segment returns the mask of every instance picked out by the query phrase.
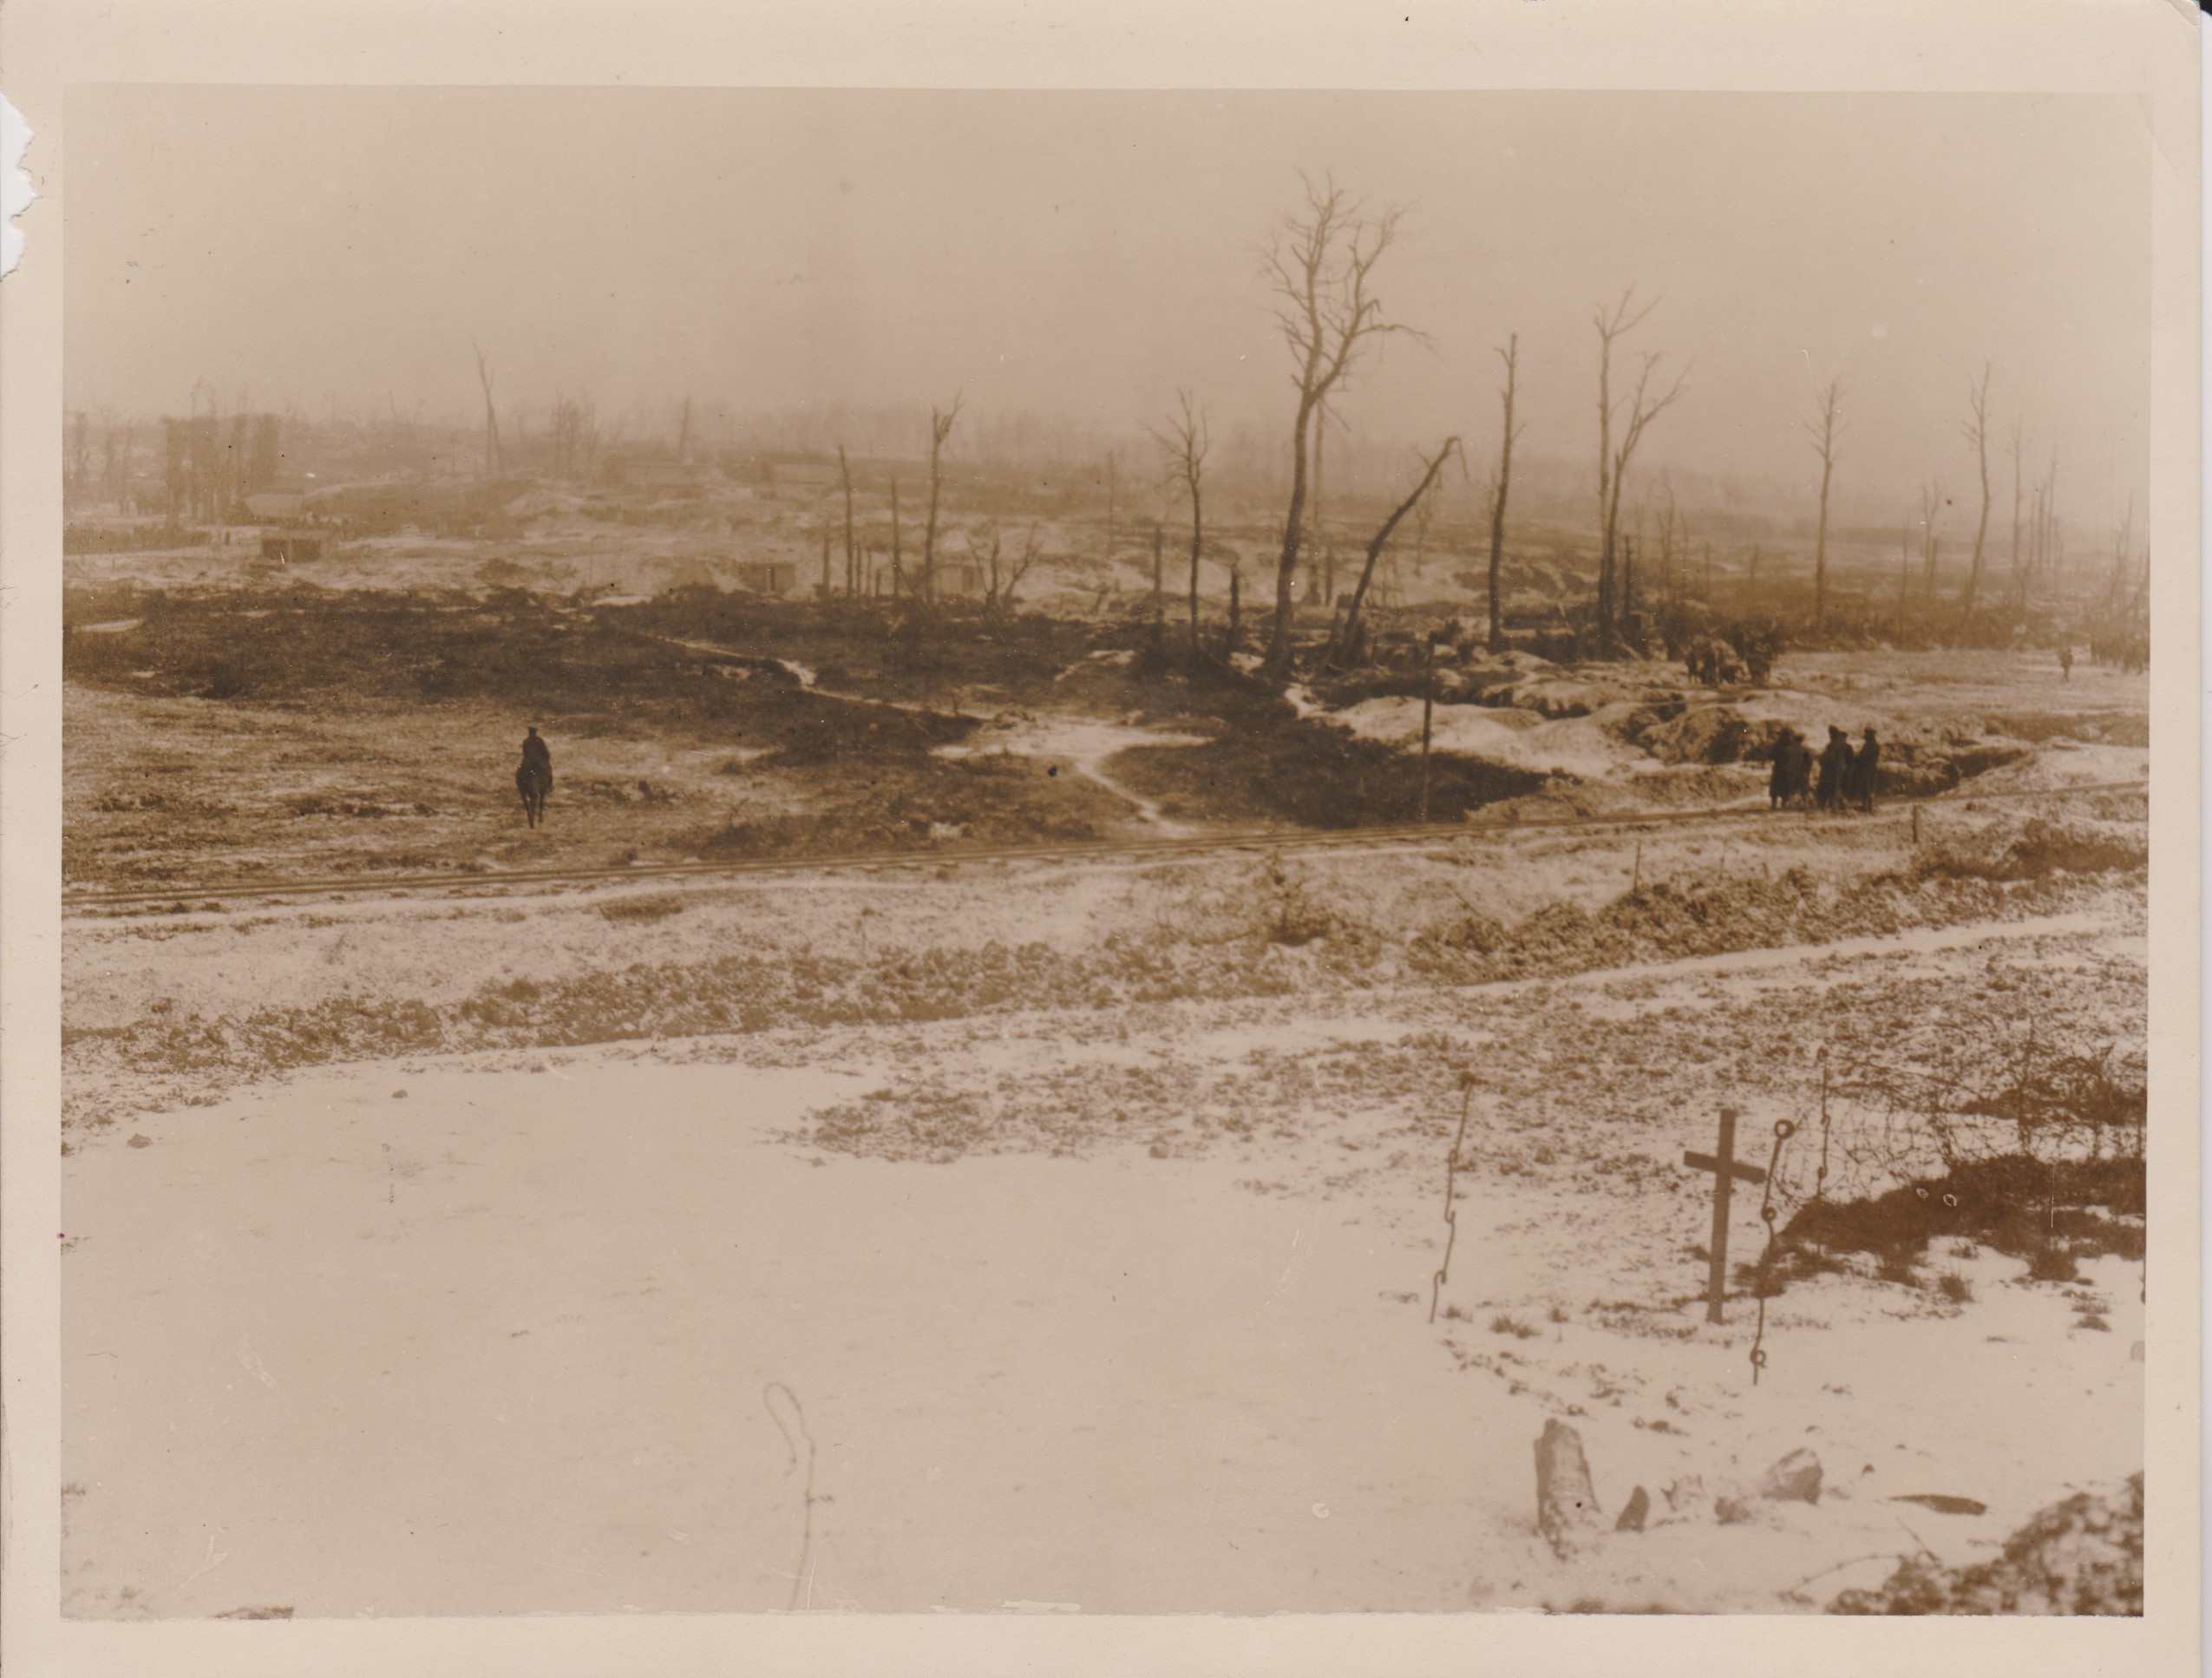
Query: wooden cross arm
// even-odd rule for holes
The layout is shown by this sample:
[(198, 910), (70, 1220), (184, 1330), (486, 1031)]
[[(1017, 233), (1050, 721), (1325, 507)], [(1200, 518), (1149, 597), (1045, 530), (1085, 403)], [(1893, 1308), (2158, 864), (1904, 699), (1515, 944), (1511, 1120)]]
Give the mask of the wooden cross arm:
[(1764, 1169), (1731, 1160), (1724, 1163), (1712, 1156), (1686, 1150), (1683, 1159), (1686, 1166), (1718, 1174), (1724, 1169), (1732, 1177), (1755, 1184), (1764, 1183), (1768, 1175)]

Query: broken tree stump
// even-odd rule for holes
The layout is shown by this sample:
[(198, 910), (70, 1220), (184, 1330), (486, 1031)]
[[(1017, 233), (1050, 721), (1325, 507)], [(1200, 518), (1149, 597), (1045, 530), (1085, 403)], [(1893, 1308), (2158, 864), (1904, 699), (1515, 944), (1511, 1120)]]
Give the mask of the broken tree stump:
[(1538, 1527), (1556, 1554), (1564, 1559), (1573, 1552), (1578, 1540), (1603, 1531), (1603, 1514), (1594, 1491), (1581, 1440), (1576, 1430), (1554, 1418), (1548, 1422), (1535, 1445)]

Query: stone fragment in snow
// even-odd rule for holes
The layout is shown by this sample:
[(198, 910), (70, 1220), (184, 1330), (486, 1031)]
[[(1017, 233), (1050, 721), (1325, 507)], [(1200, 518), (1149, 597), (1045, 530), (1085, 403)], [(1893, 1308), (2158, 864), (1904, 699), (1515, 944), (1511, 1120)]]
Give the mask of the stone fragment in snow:
[(1593, 1488), (1579, 1432), (1556, 1419), (1549, 1419), (1535, 1445), (1538, 1526), (1554, 1551), (1563, 1558), (1572, 1553), (1577, 1539), (1602, 1528), (1602, 1513)]
[(1670, 1513), (1678, 1514), (1701, 1503), (1705, 1496), (1701, 1477), (1692, 1475), (1679, 1478), (1669, 1484), (1663, 1491)]
[(1745, 1499), (1738, 1497), (1724, 1495), (1715, 1501), (1715, 1516), (1722, 1524), (1746, 1524), (1753, 1518), (1753, 1506)]
[(1641, 1532), (1645, 1531), (1650, 1511), (1651, 1500), (1646, 1489), (1639, 1485), (1635, 1489), (1616, 1523), (1615, 1531)]
[(1770, 1466), (1757, 1485), (1758, 1495), (1771, 1500), (1796, 1500), (1816, 1504), (1820, 1497), (1823, 1470), (1817, 1456), (1809, 1449), (1801, 1448), (1792, 1452)]

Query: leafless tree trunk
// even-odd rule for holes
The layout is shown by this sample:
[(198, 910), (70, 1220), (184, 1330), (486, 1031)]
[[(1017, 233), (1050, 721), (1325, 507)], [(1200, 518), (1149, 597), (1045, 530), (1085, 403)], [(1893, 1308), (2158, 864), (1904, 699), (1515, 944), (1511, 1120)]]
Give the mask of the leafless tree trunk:
[(1839, 380), (1833, 379), (1819, 396), (1817, 417), (1806, 426), (1823, 463), (1816, 550), (1815, 601), (1815, 631), (1824, 629), (1827, 584), (1826, 533), (1836, 440), (1839, 433), (1838, 411), (1842, 387)]
[(1392, 332), (1410, 330), (1386, 318), (1371, 287), (1376, 265), (1394, 239), (1399, 213), (1391, 209), (1371, 220), (1329, 179), (1306, 181), (1305, 211), (1286, 219), (1268, 256), (1267, 271), (1278, 303), (1276, 319), (1292, 357), (1299, 396), (1293, 429), (1292, 487), (1277, 566), (1274, 619), (1264, 667), (1272, 679), (1286, 675), (1291, 663), (1296, 576), (1305, 526), (1309, 446), (1316, 410), (1350, 373), (1361, 353)]
[[(1018, 589), (1023, 580), (1040, 558), (1042, 551), (1037, 526), (1032, 524), (1026, 535), (1021, 558), (1008, 572), (999, 600), (1000, 609), (1011, 612), (1016, 603)], [(997, 554), (996, 537), (994, 534), (994, 567)]]
[(2022, 459), (2024, 439), (2024, 416), (2017, 415), (2008, 431), (2012, 473), (2012, 507), (2010, 556), (2012, 586), (2024, 606), (2025, 597), (2025, 581), (2022, 566), (2021, 540), (2022, 529)]
[(1117, 489), (1117, 460), (1115, 451), (1109, 450), (1107, 459), (1109, 502), (1104, 558), (1109, 568), (1114, 564), (1116, 536)]
[(2059, 554), (2059, 451), (2057, 442), (2051, 444), (2051, 468), (2044, 475), (2044, 576), (2053, 592), (2059, 585), (2059, 564), (2064, 559), (2064, 554)]
[(1461, 451), (1460, 439), (1456, 436), (1448, 438), (1435, 456), (1425, 462), (1423, 474), (1413, 491), (1397, 506), (1368, 544), (1362, 571), (1347, 607), (1338, 650), (1342, 657), (1356, 657), (1361, 609), (1373, 578), (1379, 557), (1397, 527), (1430, 489), (1447, 459)]
[(1906, 620), (1908, 592), (1909, 580), (1911, 521), (1908, 517), (1901, 526), (1901, 558), (1900, 585), (1896, 615), (1898, 633), (1901, 636)]
[(2108, 610), (2117, 606), (2124, 580), (2126, 567), (2131, 547), (2134, 494), (2130, 491), (2116, 541), (2114, 567), (2106, 602)]
[(1974, 609), (1980, 581), (1991, 500), (1987, 456), (1987, 397), (1991, 374), (1987, 362), (1980, 382), (1969, 386), (1970, 418), (1961, 425), (1962, 435), (1976, 449), (1981, 495), (1980, 520), (1973, 550), (1969, 574), (1960, 602), (1962, 619), (1970, 619)]
[(485, 405), (486, 437), (485, 442), (485, 475), (488, 479), (496, 475), (501, 462), (501, 458), (494, 393), (495, 373), (487, 352), (472, 341)]
[(1940, 482), (1931, 481), (1923, 485), (1921, 496), (1923, 578), (1923, 593), (1931, 602), (1934, 598), (1936, 581), (1937, 524), (1940, 511), (1945, 503), (1943, 488)]
[(1194, 659), (1200, 653), (1200, 589), (1203, 536), (1202, 497), (1204, 466), (1211, 442), (1205, 414), (1194, 407), (1188, 393), (1178, 391), (1179, 414), (1166, 430), (1153, 429), (1151, 434), (1162, 456), (1169, 473), (1188, 495), (1191, 506), (1192, 528), (1188, 575), (1188, 603), (1190, 651)]
[(1002, 535), (995, 518), (969, 531), (966, 537), (969, 557), (985, 575), (986, 584), (983, 604), (986, 614), (995, 613), (999, 593)]
[(1594, 322), (1600, 341), (1600, 424), (1599, 619), (1601, 650), (1608, 655), (1617, 650), (1619, 604), (1614, 586), (1621, 487), (1635, 449), (1648, 424), (1684, 394), (1686, 372), (1678, 375), (1667, 390), (1653, 395), (1649, 386), (1661, 357), (1652, 352), (1644, 356), (1617, 445), (1613, 441), (1615, 416), (1622, 406), (1611, 396), (1611, 359), (1615, 341), (1643, 322), (1657, 303), (1634, 307), (1633, 285), (1610, 310), (1601, 307), (1594, 312)]
[(1517, 435), (1526, 425), (1516, 427), (1514, 414), (1517, 386), (1517, 332), (1510, 334), (1508, 347), (1496, 352), (1504, 366), (1505, 380), (1501, 390), (1503, 415), (1500, 461), (1494, 483), (1490, 509), (1490, 540), (1488, 574), (1488, 649), (1494, 652), (1503, 651), (1505, 645), (1501, 600), (1501, 571), (1506, 513), (1511, 480), (1512, 451)]
[[(846, 591), (849, 599), (858, 593), (858, 553), (856, 546), (854, 519), (853, 485), (844, 443), (839, 442), (838, 456), (843, 499)], [(686, 416), (687, 425), (689, 410), (687, 397)]]
[(933, 408), (930, 455), (930, 495), (925, 534), (925, 544), (919, 593), (920, 599), (926, 602), (934, 599), (934, 547), (940, 504), (942, 448), (953, 428), (963, 402), (957, 394), (949, 409), (941, 410)]
[(895, 603), (901, 596), (903, 583), (903, 570), (898, 482), (894, 475), (890, 482), (891, 530), (891, 593)]
[(90, 416), (81, 408), (71, 414), (69, 456), (64, 481), (69, 499), (75, 501), (83, 498), (91, 465)]

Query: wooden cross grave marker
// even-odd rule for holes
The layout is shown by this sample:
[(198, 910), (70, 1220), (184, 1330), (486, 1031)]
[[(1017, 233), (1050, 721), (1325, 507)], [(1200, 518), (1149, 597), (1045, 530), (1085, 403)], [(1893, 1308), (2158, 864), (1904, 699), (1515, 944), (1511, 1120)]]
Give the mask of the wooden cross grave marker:
[(1726, 1275), (1726, 1249), (1733, 1181), (1740, 1179), (1755, 1185), (1765, 1183), (1768, 1175), (1764, 1169), (1739, 1163), (1732, 1157), (1738, 1112), (1731, 1107), (1722, 1107), (1719, 1117), (1719, 1134), (1716, 1151), (1711, 1155), (1686, 1150), (1683, 1157), (1687, 1167), (1713, 1172), (1716, 1179), (1714, 1218), (1711, 1242), (1707, 1321), (1723, 1323)]

